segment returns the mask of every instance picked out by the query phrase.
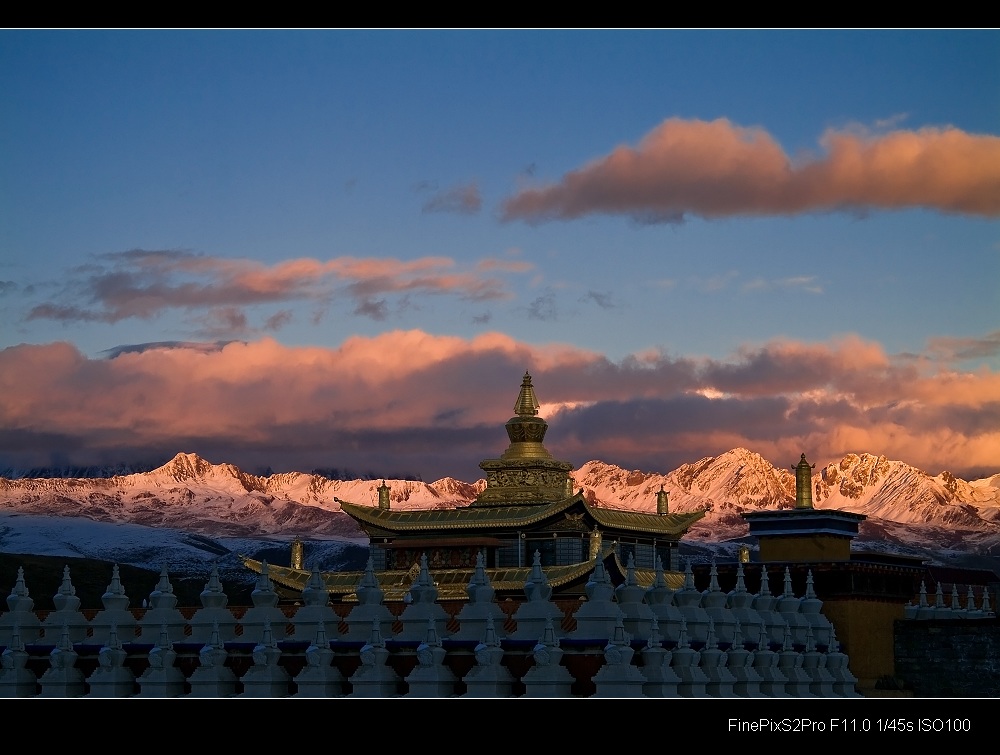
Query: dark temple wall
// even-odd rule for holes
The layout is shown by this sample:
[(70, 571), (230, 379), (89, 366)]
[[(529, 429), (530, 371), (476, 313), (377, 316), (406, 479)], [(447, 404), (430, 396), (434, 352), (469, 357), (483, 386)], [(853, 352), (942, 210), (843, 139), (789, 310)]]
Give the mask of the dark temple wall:
[(896, 621), (894, 626), (895, 670), (896, 678), (917, 697), (1000, 697), (1000, 619), (989, 618), (960, 620), (914, 620)]

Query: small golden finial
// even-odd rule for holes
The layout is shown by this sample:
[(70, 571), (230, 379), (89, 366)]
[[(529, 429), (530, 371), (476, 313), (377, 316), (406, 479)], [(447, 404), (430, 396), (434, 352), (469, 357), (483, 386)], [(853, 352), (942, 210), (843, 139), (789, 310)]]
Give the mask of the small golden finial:
[(526, 417), (538, 415), (539, 404), (533, 390), (530, 374), (526, 371), (523, 378), (519, 394), (514, 407), (514, 412), (519, 416)]
[(658, 515), (665, 515), (669, 513), (669, 503), (668, 499), (669, 493), (664, 490), (664, 486), (661, 484), (660, 490), (656, 493), (656, 507)]
[(292, 569), (303, 570), (304, 568), (304, 546), (300, 538), (296, 537), (293, 541), (291, 545), (290, 565)]
[(813, 509), (811, 471), (816, 465), (810, 466), (804, 453), (802, 453), (799, 464), (791, 468), (796, 472), (796, 509)]
[(383, 479), (378, 489), (378, 505), (379, 509), (388, 510), (390, 507), (390, 490)]
[(600, 555), (603, 543), (603, 537), (602, 533), (595, 524), (589, 536), (589, 560), (593, 561)]

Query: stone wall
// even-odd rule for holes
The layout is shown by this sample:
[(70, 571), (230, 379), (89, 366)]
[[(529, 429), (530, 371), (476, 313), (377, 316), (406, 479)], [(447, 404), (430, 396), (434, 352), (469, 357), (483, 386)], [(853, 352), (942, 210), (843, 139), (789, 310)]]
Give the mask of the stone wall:
[(895, 671), (896, 680), (918, 697), (1000, 697), (1000, 620), (993, 618), (957, 620), (901, 620), (894, 623)]

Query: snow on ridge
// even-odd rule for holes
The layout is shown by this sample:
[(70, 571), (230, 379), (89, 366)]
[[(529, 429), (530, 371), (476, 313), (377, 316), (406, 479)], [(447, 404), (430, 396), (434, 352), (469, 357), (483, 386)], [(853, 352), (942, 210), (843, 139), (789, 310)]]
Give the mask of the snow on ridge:
[(684, 512), (725, 504), (744, 506), (748, 508), (775, 507), (794, 502), (794, 476), (789, 472), (776, 469), (758, 454), (738, 447), (716, 457), (706, 457), (694, 463), (686, 464), (667, 474), (629, 471), (597, 461), (585, 463), (573, 476), (577, 484), (583, 486), (595, 502), (609, 506), (622, 506), (641, 511), (656, 511), (656, 492), (662, 487), (669, 493), (671, 511)]
[[(192, 453), (179, 453), (168, 463), (150, 472), (108, 478), (0, 480), (0, 509), (42, 516), (78, 516), (101, 522), (129, 522), (150, 527), (174, 527), (210, 536), (243, 537), (270, 536), (360, 537), (354, 521), (342, 515), (337, 499), (360, 505), (377, 505), (379, 480), (333, 480), (302, 472), (279, 473), (264, 477), (248, 474), (231, 464), (214, 464)], [(742, 447), (686, 464), (667, 474), (625, 469), (593, 459), (573, 472), (574, 488), (582, 488), (589, 501), (598, 505), (653, 513), (659, 488), (668, 492), (671, 512), (707, 511), (690, 535), (701, 540), (722, 540), (747, 534), (742, 512), (794, 506), (795, 478), (790, 469), (777, 468), (758, 454)], [(813, 471), (815, 507), (837, 508), (918, 529), (932, 527), (983, 533), (983, 537), (1000, 539), (1000, 474), (968, 483), (947, 473), (933, 477), (905, 463), (870, 454), (847, 454), (839, 461)], [(485, 486), (485, 480), (468, 483), (448, 477), (432, 482), (387, 479), (392, 508), (406, 510), (468, 506)]]
[[(255, 557), (258, 553), (278, 551), (290, 553), (291, 537), (214, 537), (194, 535), (181, 529), (151, 527), (121, 522), (110, 523), (70, 516), (58, 517), (36, 516), (0, 511), (0, 552), (62, 558), (86, 558), (130, 565), (156, 572), (166, 567), (169, 573), (208, 577), (213, 565), (218, 566), (224, 578), (236, 582), (252, 581), (255, 577), (242, 564), (237, 556), (241, 553)], [(349, 547), (367, 546), (367, 538), (341, 538), (322, 540), (306, 540), (305, 545), (307, 563), (321, 566), (337, 562)]]

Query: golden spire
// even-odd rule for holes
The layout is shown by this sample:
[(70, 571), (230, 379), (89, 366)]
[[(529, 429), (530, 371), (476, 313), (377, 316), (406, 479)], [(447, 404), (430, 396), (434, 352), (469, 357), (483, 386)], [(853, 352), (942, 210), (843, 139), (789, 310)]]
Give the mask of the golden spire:
[(293, 541), (291, 546), (290, 565), (291, 569), (304, 570), (304, 546), (300, 538), (296, 537)]
[(519, 394), (514, 407), (514, 413), (522, 417), (536, 416), (538, 414), (539, 404), (533, 390), (530, 374), (526, 371), (523, 378)]
[(552, 458), (542, 444), (548, 426), (544, 419), (538, 416), (539, 403), (535, 395), (530, 374), (526, 371), (524, 375), (514, 407), (515, 416), (506, 423), (506, 428), (511, 444), (501, 458)]
[(669, 498), (668, 500), (669, 493), (665, 490), (663, 485), (661, 484), (660, 490), (656, 493), (656, 509), (658, 515), (665, 515), (669, 513)]
[(484, 459), (479, 466), (487, 473), (487, 487), (477, 498), (475, 505), (541, 504), (563, 499), (573, 494), (568, 473), (572, 470), (572, 463), (555, 460), (543, 444), (548, 425), (544, 419), (538, 416), (539, 404), (533, 388), (531, 374), (525, 371), (514, 407), (515, 415), (506, 422), (505, 427), (510, 443), (499, 459)]
[(810, 466), (806, 459), (805, 453), (803, 453), (797, 466), (791, 468), (795, 469), (796, 477), (796, 509), (813, 509), (811, 471), (815, 465)]

